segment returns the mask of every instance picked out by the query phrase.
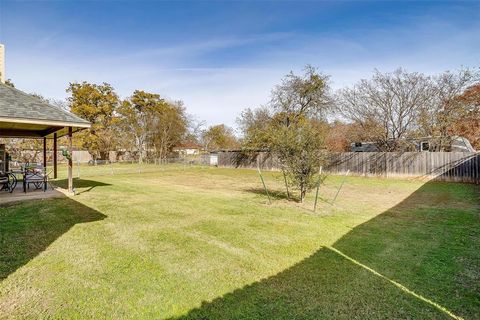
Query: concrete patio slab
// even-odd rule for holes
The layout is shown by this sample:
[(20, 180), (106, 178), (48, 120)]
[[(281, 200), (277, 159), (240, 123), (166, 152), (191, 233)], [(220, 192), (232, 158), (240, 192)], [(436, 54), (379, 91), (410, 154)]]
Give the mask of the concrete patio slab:
[(5, 191), (0, 191), (0, 206), (7, 204), (10, 204), (16, 202), (20, 202), (24, 201), (44, 199), (58, 197), (64, 197), (67, 195), (61, 190), (53, 189), (50, 185), (46, 192), (42, 190), (37, 190), (29, 189), (25, 194), (23, 191), (22, 184), (18, 183), (15, 189), (12, 193)]

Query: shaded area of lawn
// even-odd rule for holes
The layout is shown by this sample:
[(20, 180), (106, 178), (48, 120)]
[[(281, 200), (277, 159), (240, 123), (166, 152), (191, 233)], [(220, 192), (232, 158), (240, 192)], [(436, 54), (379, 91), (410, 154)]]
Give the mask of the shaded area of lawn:
[[(0, 207), (0, 282), (6, 278), (17, 269), (26, 264), (47, 248), (47, 247), (77, 224), (103, 220), (106, 216), (99, 212), (68, 198), (62, 198), (60, 199), (50, 199), (28, 202)], [(38, 205), (40, 201), (43, 205)]]
[(479, 200), (478, 188), (470, 185), (455, 185), (431, 182), (426, 184), (399, 204), (380, 215), (354, 228), (330, 247), (323, 247), (301, 262), (278, 274), (229, 293), (210, 302), (203, 302), (202, 306), (177, 319), (339, 319), (387, 319), (411, 318), (434, 319), (462, 317), (469, 319), (477, 318), (480, 312), (480, 202), (472, 203)]
[[(99, 181), (93, 180), (74, 178), (73, 181), (74, 189), (78, 190), (77, 191), (76, 193), (77, 195), (85, 192), (89, 192), (93, 190), (94, 188), (104, 186), (108, 186), (110, 185)], [(52, 183), (56, 186), (66, 189), (68, 188), (68, 179), (62, 179), (60, 180), (56, 180)]]

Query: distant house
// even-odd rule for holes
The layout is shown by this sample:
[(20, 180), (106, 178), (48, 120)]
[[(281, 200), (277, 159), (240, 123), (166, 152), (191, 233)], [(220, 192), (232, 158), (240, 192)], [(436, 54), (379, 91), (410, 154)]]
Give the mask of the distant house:
[[(415, 139), (408, 139), (402, 140), (402, 151), (419, 152), (436, 152), (440, 151), (461, 152), (475, 152), (475, 150), (471, 144), (466, 138), (458, 136), (451, 137), (450, 145), (445, 150), (441, 150), (438, 138), (430, 137), (421, 138)], [(375, 142), (355, 142), (351, 143), (350, 150), (352, 152), (378, 152), (381, 150)]]
[(172, 151), (179, 154), (180, 155), (185, 156), (194, 155), (198, 155), (202, 149), (202, 147), (196, 144), (191, 143), (187, 143), (185, 144), (180, 144), (173, 147)]
[(350, 147), (350, 151), (353, 152), (376, 152), (380, 151), (380, 149), (375, 142), (369, 142), (363, 141), (361, 142), (355, 142), (351, 143)]

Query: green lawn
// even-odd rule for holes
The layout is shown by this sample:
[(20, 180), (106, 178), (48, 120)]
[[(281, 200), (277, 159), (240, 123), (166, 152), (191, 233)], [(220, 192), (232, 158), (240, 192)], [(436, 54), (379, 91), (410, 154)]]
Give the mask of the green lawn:
[(266, 173), (266, 182), (273, 192), (273, 204), (269, 206), (256, 171), (176, 166), (143, 166), (139, 174), (136, 165), (110, 167), (81, 167), (81, 179), (76, 180), (77, 195), (72, 198), (41, 200), (0, 207), (0, 319), (33, 318), (70, 319), (273, 319), (417, 319), (480, 318), (480, 187), (472, 185), (355, 178), (348, 179), (335, 205), (328, 204), (341, 181), (341, 177), (329, 177), (321, 190), (322, 201), (316, 214), (312, 212), (312, 194), (305, 204), (285, 201), (279, 173)]

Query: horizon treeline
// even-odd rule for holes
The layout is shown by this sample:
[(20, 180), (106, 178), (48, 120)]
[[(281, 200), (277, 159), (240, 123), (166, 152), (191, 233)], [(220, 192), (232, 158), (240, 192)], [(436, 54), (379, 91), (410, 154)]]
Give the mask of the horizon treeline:
[[(240, 138), (235, 135), (234, 129), (222, 124), (206, 127), (204, 121), (199, 121), (189, 114), (182, 101), (174, 101), (163, 98), (160, 94), (137, 89), (125, 99), (121, 99), (109, 83), (94, 84), (86, 82), (70, 83), (67, 89), (69, 96), (65, 101), (49, 100), (37, 95), (41, 99), (73, 113), (91, 122), (92, 128), (78, 133), (75, 138), (76, 147), (88, 150), (94, 159), (107, 159), (110, 150), (121, 150), (130, 152), (141, 162), (146, 159), (164, 159), (170, 155), (174, 146), (183, 145), (196, 145), (207, 150), (230, 149), (268, 149), (272, 146), (265, 130), (282, 117), (288, 118), (288, 112), (296, 112), (309, 121), (314, 121), (320, 143), (315, 147), (334, 152), (349, 151), (351, 143), (363, 141), (373, 142), (381, 151), (396, 151), (408, 149), (408, 140), (426, 137), (436, 137), (440, 150), (447, 150), (452, 136), (466, 137), (476, 149), (480, 149), (480, 78), (478, 68), (468, 68), (431, 75), (418, 72), (409, 72), (401, 67), (391, 72), (374, 71), (370, 78), (360, 80), (353, 85), (336, 90), (330, 89), (330, 76), (307, 64), (302, 75), (298, 76), (290, 71), (273, 89), (269, 100), (263, 105), (245, 109), (238, 115), (237, 122)], [(37, 142), (20, 139), (9, 140), (20, 148), (33, 149)], [(321, 95), (316, 87), (321, 79), (322, 86)], [(302, 108), (315, 111), (303, 113)]]

